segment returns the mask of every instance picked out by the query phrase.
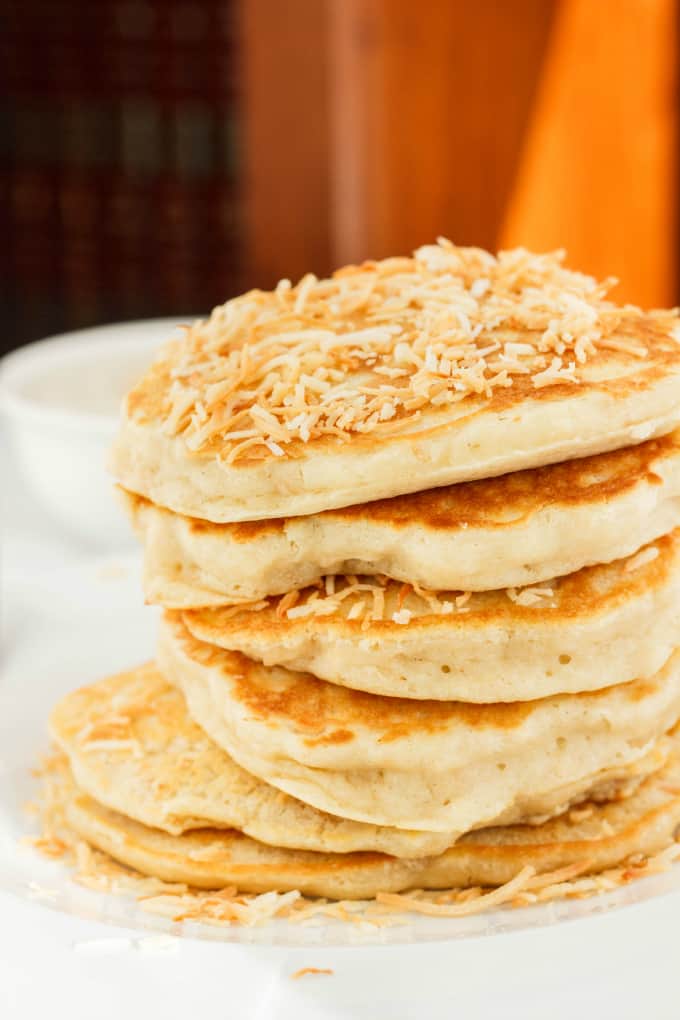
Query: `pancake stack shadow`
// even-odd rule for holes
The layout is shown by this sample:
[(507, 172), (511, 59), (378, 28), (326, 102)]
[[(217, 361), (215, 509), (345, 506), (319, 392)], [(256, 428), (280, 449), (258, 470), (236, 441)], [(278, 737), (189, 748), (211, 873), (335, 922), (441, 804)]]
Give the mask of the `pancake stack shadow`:
[(517, 251), (497, 257), (441, 242), (403, 258), (342, 271), (329, 281), (283, 282), (271, 295), (255, 291), (217, 310), (166, 352), (128, 397), (113, 463), (126, 507), (144, 546), (145, 597), (164, 608), (156, 661), (69, 695), (53, 710), (51, 734), (68, 759), (66, 821), (79, 838), (141, 873), (199, 888), (287, 892), (347, 900), (417, 889), (494, 887), (534, 873), (596, 874), (670, 847), (680, 813), (680, 462), (680, 337), (674, 313), (645, 313), (607, 301), (603, 285), (562, 268), (560, 258)]

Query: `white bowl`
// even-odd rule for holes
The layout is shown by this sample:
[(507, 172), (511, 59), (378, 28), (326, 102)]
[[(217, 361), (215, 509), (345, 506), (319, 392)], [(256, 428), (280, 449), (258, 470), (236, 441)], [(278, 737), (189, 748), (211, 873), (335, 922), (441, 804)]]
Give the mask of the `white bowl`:
[(9, 354), (0, 361), (0, 409), (9, 428), (15, 458), (34, 496), (71, 534), (103, 548), (115, 549), (132, 541), (131, 531), (116, 497), (112, 479), (106, 468), (107, 455), (118, 425), (119, 406), (123, 394), (150, 363), (158, 346), (177, 335), (178, 323), (194, 321), (195, 315), (184, 318), (178, 316), (85, 329), (32, 343)]

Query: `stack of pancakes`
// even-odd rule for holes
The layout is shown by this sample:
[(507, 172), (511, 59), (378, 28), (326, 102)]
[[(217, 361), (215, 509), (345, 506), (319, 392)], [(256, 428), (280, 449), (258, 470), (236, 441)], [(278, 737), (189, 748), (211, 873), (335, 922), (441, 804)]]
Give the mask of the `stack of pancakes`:
[(680, 417), (680, 333), (677, 315), (618, 306), (606, 299), (606, 286), (563, 268), (560, 255), (534, 256), (522, 250), (492, 255), (441, 241), (406, 258), (389, 259), (235, 298), (170, 345), (126, 399), (113, 467), (145, 550), (145, 596), (165, 608), (156, 662), (69, 695), (52, 713), (52, 734), (70, 761), (67, 822), (85, 841), (144, 873), (208, 889), (233, 884), (246, 891), (290, 890), (345, 899), (404, 889), (503, 884), (528, 864), (543, 871), (575, 864), (597, 871), (669, 845), (680, 815), (680, 571)]

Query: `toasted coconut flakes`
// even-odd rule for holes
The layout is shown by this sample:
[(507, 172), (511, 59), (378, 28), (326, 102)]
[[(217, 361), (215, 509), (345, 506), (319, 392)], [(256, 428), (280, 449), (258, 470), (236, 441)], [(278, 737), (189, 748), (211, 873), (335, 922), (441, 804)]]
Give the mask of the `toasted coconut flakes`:
[(306, 603), (287, 610), (286, 615), (287, 619), (295, 619), (318, 615), (330, 615), (337, 611), (337, 605), (331, 598), (327, 599), (321, 599), (317, 596)]
[[(228, 617), (243, 611), (257, 611), (273, 607), (276, 617), (292, 620), (340, 614), (345, 606), (344, 618), (348, 620), (363, 620), (363, 629), (368, 629), (371, 622), (391, 622), (402, 625), (417, 617), (468, 613), (474, 608), (472, 592), (445, 593), (428, 590), (417, 584), (404, 583), (398, 588), (395, 599), (392, 588), (388, 591), (389, 580), (384, 574), (359, 578), (355, 575), (326, 575), (316, 584), (301, 590), (294, 590), (282, 596), (272, 596), (263, 600), (222, 607), (221, 612)], [(552, 587), (535, 586), (522, 589), (506, 588), (506, 595), (513, 602), (524, 607), (552, 607), (549, 602), (557, 594)]]
[[(251, 439), (245, 440), (233, 446), (227, 455), (226, 460), (227, 463), (234, 463), (244, 451), (250, 449), (255, 446), (260, 446), (265, 445), (265, 438), (257, 437)], [(197, 449), (201, 449), (198, 445)]]
[(245, 429), (243, 430), (237, 430), (226, 433), (222, 436), (224, 440), (233, 441), (258, 437), (259, 433), (256, 429)]
[(515, 358), (518, 359), (526, 355), (532, 356), (535, 354), (535, 350), (531, 344), (520, 342), (505, 342), (503, 354), (506, 358), (511, 359)]
[(640, 358), (645, 358), (648, 354), (648, 349), (641, 344), (624, 338), (607, 337), (599, 340), (598, 345), (599, 348), (620, 352)]
[(540, 389), (563, 381), (574, 382), (578, 382), (578, 378), (575, 374), (575, 364), (572, 360), (567, 366), (563, 366), (561, 358), (555, 357), (544, 371), (537, 373), (533, 376), (533, 384), (535, 388)]
[(366, 605), (365, 601), (359, 600), (353, 604), (349, 611), (347, 615), (347, 619), (350, 620), (359, 619), (362, 615), (365, 609)]
[(491, 285), (490, 280), (485, 278), (480, 277), (473, 281), (470, 287), (470, 293), (475, 298), (481, 298), (488, 290)]
[[(287, 593), (279, 600), (276, 611), (276, 616), (281, 618), (287, 615), (288, 610), (293, 608), (299, 600), (300, 596), (300, 590), (294, 589)], [(265, 605), (270, 604), (266, 600)]]
[[(530, 375), (536, 388), (579, 381), (580, 366), (606, 349), (628, 357), (643, 358), (648, 351), (635, 332), (642, 313), (631, 306), (620, 308), (604, 298), (613, 281), (600, 282), (563, 268), (564, 252), (536, 256), (521, 248), (494, 256), (475, 248), (457, 248), (444, 238), (417, 250), (412, 258), (393, 258), (338, 270), (332, 278), (319, 280), (309, 273), (295, 286), (284, 280), (270, 293), (253, 290), (215, 309), (209, 318), (188, 328), (185, 338), (164, 350), (171, 378), (163, 410), (164, 428), (169, 435), (182, 435), (191, 450), (199, 451), (218, 438), (227, 464), (247, 457), (296, 456), (295, 446), (325, 435), (346, 438), (352, 434), (401, 427), (427, 406), (444, 407), (474, 394), (489, 398), (497, 387), (511, 386), (515, 377)], [(663, 327), (672, 328), (670, 314), (654, 313)], [(385, 393), (379, 385), (387, 380), (395, 384)], [(621, 335), (625, 325), (633, 336)]]
[(381, 406), (379, 414), (379, 418), (382, 422), (388, 420), (394, 417), (397, 413), (395, 404), (387, 399)]
[(279, 457), (284, 456), (284, 449), (277, 443), (270, 439), (265, 439), (265, 444), (270, 451), (276, 456)]
[(67, 852), (69, 848), (62, 840), (51, 834), (47, 834), (37, 837), (27, 837), (25, 841), (27, 844), (32, 846), (48, 858), (59, 858), (64, 856)]
[(632, 572), (637, 570), (658, 558), (659, 554), (659, 550), (657, 546), (649, 546), (640, 551), (626, 561), (625, 572)]
[(548, 587), (529, 587), (521, 589), (512, 588), (506, 589), (506, 593), (509, 599), (516, 604), (525, 607), (530, 607), (542, 604), (543, 600), (553, 598), (555, 593), (553, 588)]
[(266, 608), (269, 604), (267, 600), (262, 600), (255, 602), (245, 600), (241, 601), (232, 599), (230, 604), (220, 607), (220, 611), (224, 618), (230, 618), (241, 612), (248, 611), (257, 611)]
[(476, 899), (451, 904), (437, 903), (429, 899), (420, 899), (406, 894), (378, 893), (375, 899), (379, 902), (411, 912), (432, 916), (453, 917), (476, 913), (493, 906), (497, 906), (512, 899), (514, 895), (527, 885), (529, 881), (535, 874), (535, 869), (530, 865), (521, 870), (517, 876), (509, 882), (490, 892), (482, 894)]
[(371, 620), (381, 620), (384, 618), (385, 606), (385, 596), (383, 588), (375, 588), (373, 592), (373, 606), (371, 616)]

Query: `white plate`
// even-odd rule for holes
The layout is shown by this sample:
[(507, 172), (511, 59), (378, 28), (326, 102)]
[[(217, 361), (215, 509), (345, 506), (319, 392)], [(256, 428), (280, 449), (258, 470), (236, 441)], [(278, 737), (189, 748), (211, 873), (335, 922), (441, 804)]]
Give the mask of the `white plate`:
[(153, 650), (156, 611), (143, 606), (138, 559), (100, 560), (83, 566), (17, 573), (5, 579), (0, 685), (0, 888), (64, 913), (125, 927), (248, 944), (319, 947), (364, 944), (409, 944), (499, 934), (599, 914), (680, 888), (680, 867), (602, 896), (573, 901), (560, 901), (531, 908), (499, 910), (467, 918), (445, 919), (418, 917), (404, 925), (377, 929), (324, 921), (308, 927), (277, 921), (261, 927), (216, 928), (194, 924), (180, 926), (142, 911), (132, 899), (95, 893), (74, 884), (64, 863), (46, 860), (21, 840), (34, 824), (22, 808), (36, 790), (30, 771), (47, 747), (46, 720), (51, 705), (68, 690), (146, 660)]

